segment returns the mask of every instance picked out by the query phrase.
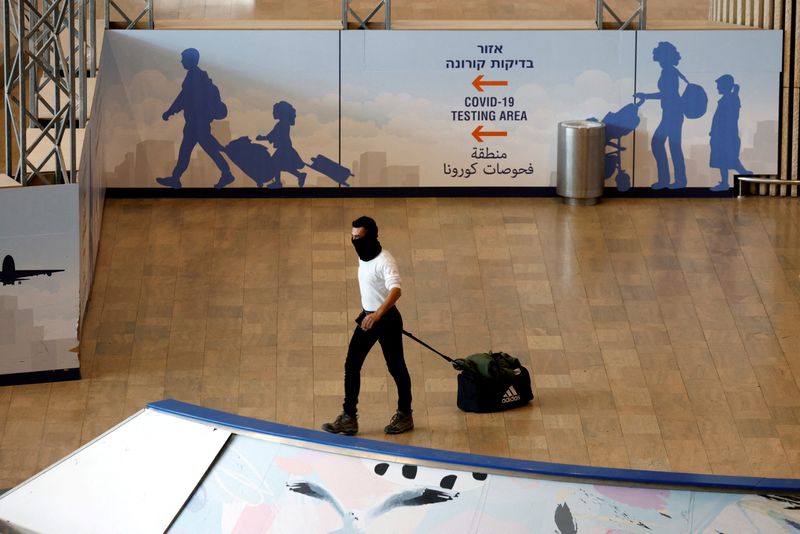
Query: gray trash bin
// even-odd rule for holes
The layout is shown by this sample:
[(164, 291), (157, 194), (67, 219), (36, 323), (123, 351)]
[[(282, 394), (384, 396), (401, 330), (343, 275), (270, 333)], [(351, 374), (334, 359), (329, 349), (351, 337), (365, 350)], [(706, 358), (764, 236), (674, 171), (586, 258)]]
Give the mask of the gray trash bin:
[(559, 122), (558, 129), (557, 194), (563, 197), (564, 203), (572, 205), (592, 205), (597, 203), (603, 192), (604, 184), (605, 125), (600, 122), (581, 120)]

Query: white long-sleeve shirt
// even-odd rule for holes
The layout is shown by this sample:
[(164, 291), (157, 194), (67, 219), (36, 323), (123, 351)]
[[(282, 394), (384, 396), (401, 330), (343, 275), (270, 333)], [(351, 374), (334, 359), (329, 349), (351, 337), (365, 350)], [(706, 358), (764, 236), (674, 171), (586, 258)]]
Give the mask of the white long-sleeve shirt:
[(383, 303), (392, 288), (401, 288), (401, 279), (395, 258), (387, 250), (382, 250), (380, 254), (371, 260), (366, 262), (359, 259), (358, 277), (361, 296), (362, 308), (370, 312), (376, 311)]

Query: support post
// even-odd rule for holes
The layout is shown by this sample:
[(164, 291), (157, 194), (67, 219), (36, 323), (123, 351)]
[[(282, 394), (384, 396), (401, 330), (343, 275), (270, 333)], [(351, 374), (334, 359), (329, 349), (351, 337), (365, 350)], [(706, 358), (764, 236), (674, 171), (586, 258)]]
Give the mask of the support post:
[[(379, 0), (377, 4), (367, 16), (363, 17), (354, 10), (351, 5), (351, 0), (342, 0), (342, 29), (346, 30), (351, 29), (359, 29), (363, 30), (370, 29), (369, 24), (378, 13), (383, 11), (383, 29), (387, 30), (391, 29), (391, 0)], [(352, 15), (355, 28), (350, 28)]]
[(616, 30), (623, 30), (633, 28), (632, 24), (635, 20), (637, 23), (634, 29), (646, 30), (646, 22), (647, 0), (639, 0), (639, 5), (633, 13), (624, 20), (617, 14), (605, 0), (596, 0), (596, 26), (599, 31), (605, 29), (605, 23), (604, 16), (606, 12), (610, 15), (614, 22)]

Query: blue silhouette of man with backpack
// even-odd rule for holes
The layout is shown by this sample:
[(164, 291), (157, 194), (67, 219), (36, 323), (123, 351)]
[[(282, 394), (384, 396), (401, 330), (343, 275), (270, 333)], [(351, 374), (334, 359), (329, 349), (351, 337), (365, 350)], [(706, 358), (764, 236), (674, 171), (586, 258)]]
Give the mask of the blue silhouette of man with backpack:
[(161, 116), (165, 122), (173, 115), (182, 111), (186, 122), (183, 131), (183, 139), (180, 146), (178, 160), (170, 177), (156, 178), (156, 182), (161, 185), (175, 189), (181, 189), (181, 177), (188, 167), (194, 146), (199, 144), (214, 162), (221, 172), (221, 176), (215, 188), (220, 189), (235, 181), (228, 164), (222, 154), (224, 148), (211, 133), (211, 122), (223, 119), (227, 116), (227, 108), (221, 99), (219, 91), (206, 72), (198, 67), (200, 56), (199, 51), (193, 48), (188, 48), (181, 53), (181, 62), (187, 73), (181, 87), (181, 91), (172, 104)]

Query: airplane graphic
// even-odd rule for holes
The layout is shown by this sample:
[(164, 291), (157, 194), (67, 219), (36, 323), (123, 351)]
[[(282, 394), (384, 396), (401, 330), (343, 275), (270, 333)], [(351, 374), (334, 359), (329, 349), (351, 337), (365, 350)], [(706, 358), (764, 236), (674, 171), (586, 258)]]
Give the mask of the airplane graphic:
[(3, 286), (10, 285), (19, 284), (33, 276), (45, 275), (50, 276), (54, 273), (65, 271), (62, 269), (38, 270), (16, 270), (15, 265), (14, 258), (10, 255), (6, 255), (2, 263), (2, 271), (0, 271), (0, 280)]

